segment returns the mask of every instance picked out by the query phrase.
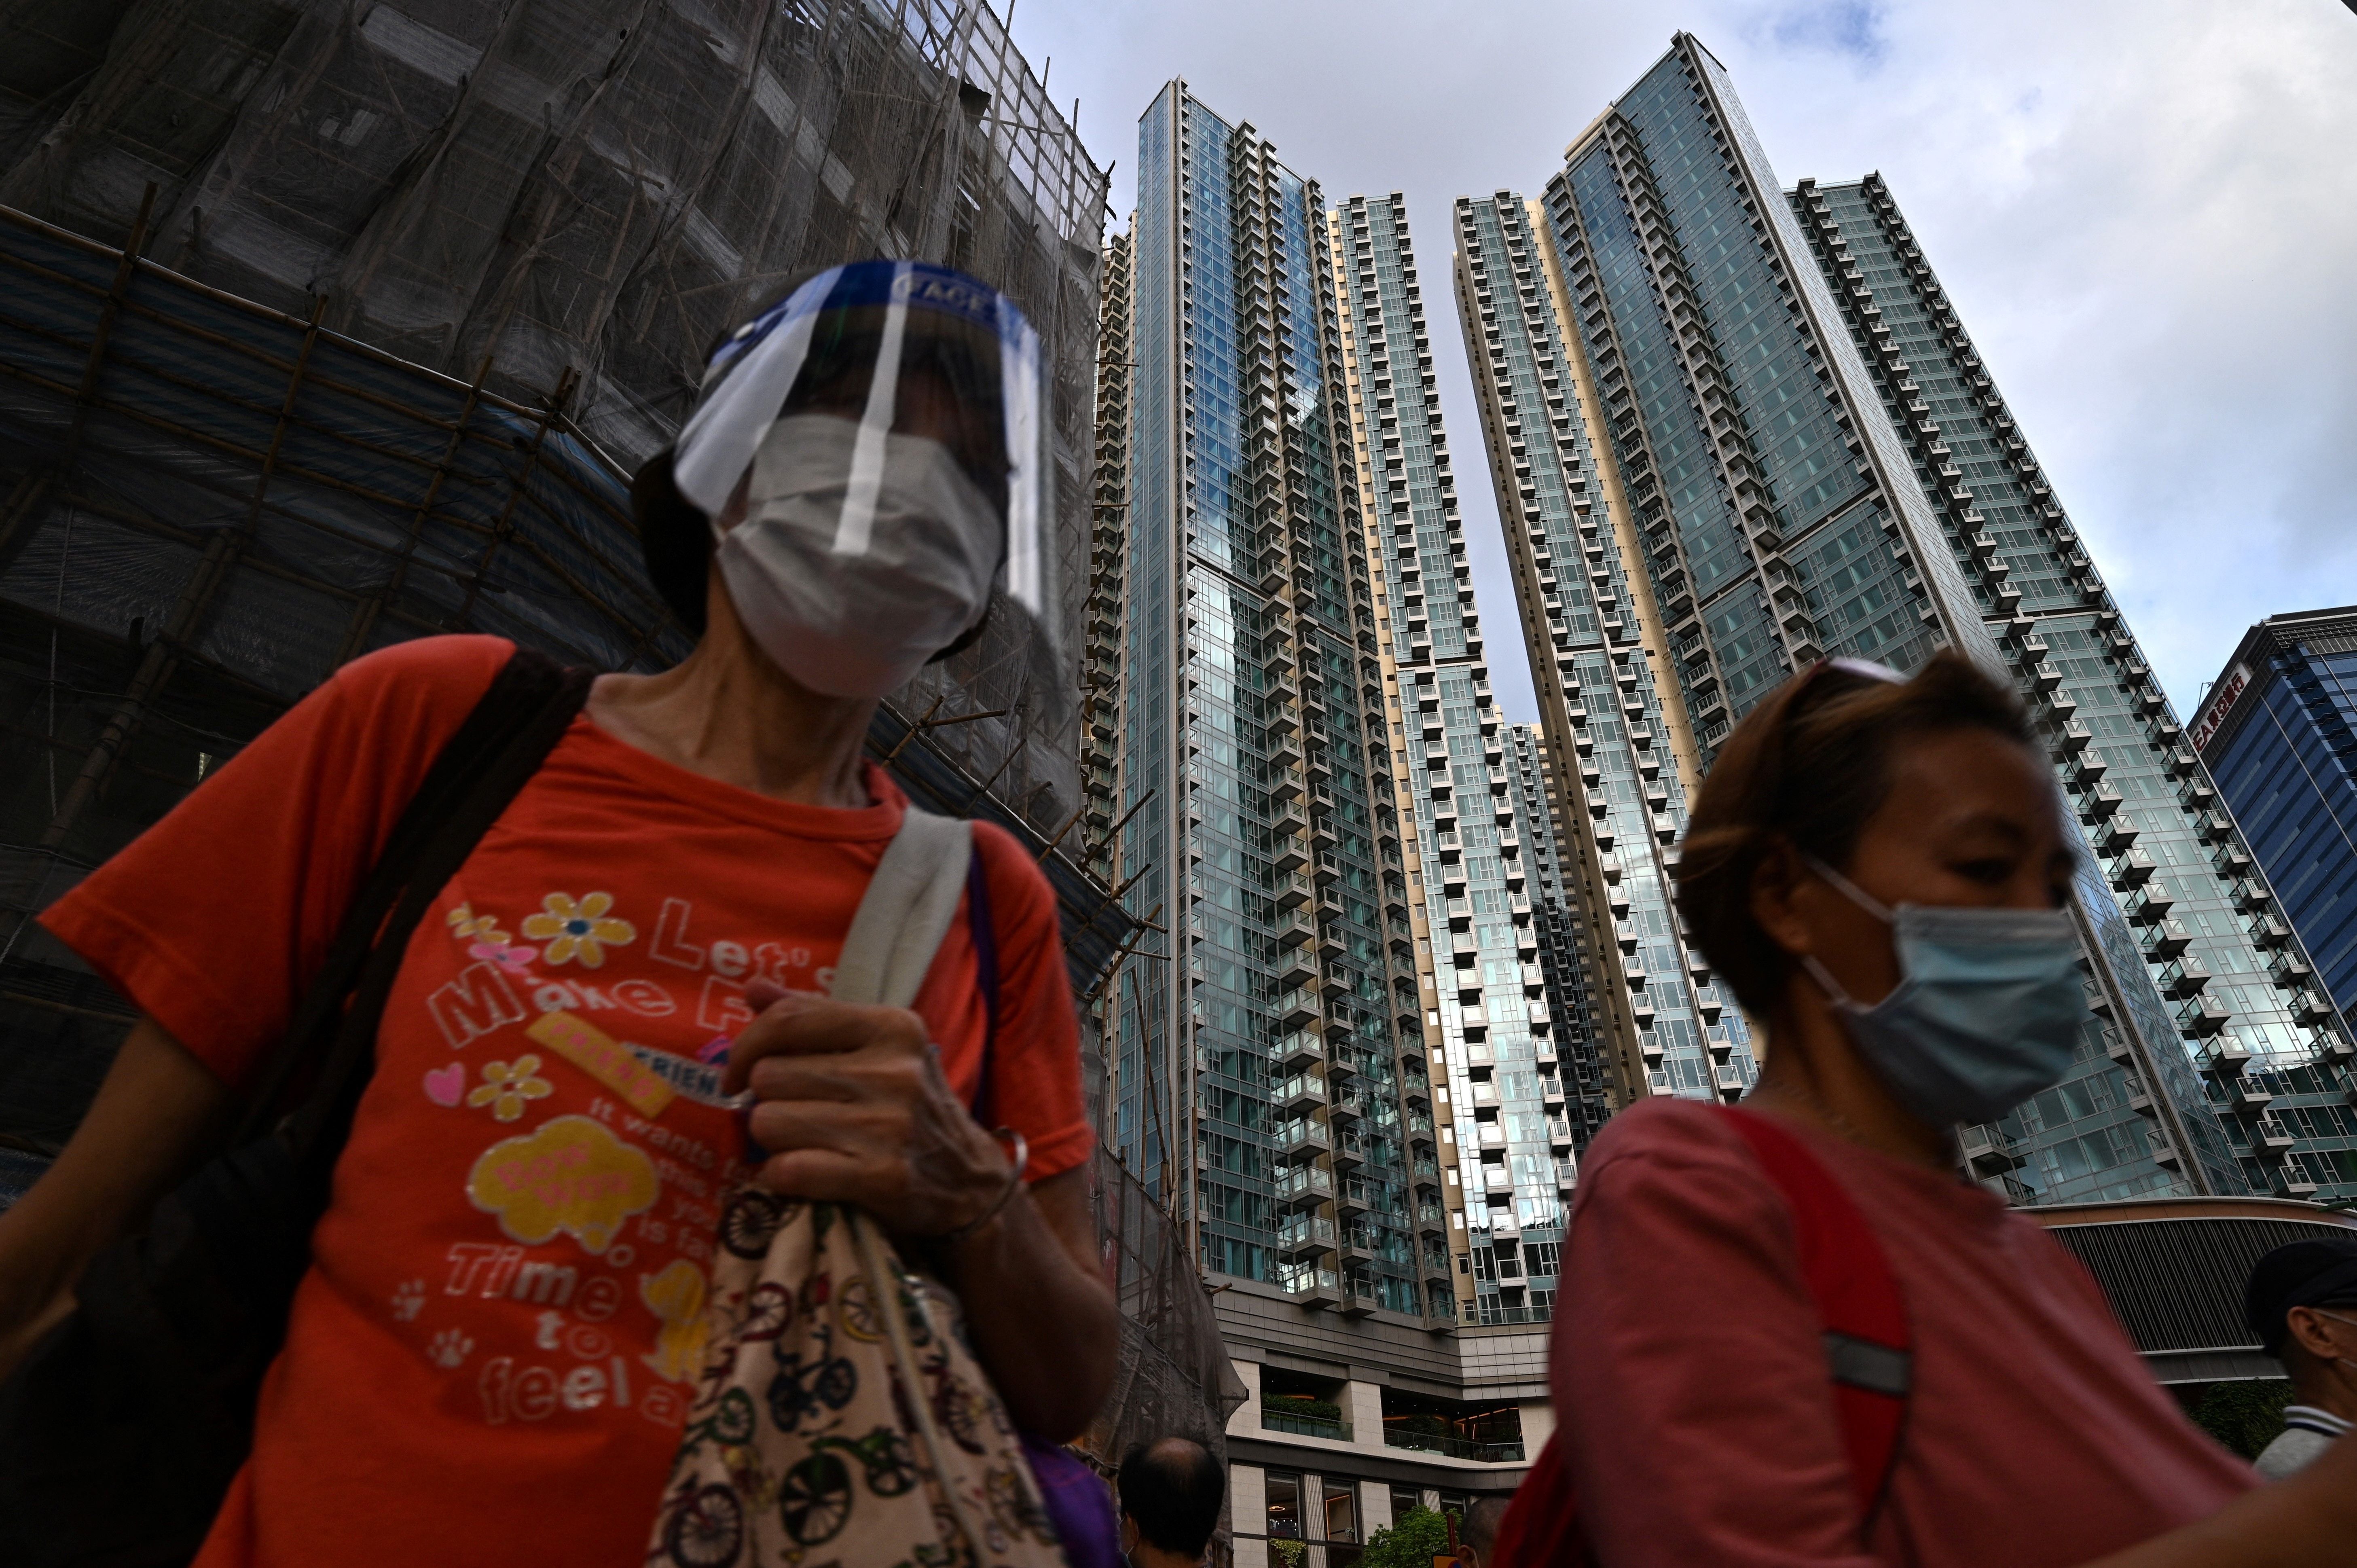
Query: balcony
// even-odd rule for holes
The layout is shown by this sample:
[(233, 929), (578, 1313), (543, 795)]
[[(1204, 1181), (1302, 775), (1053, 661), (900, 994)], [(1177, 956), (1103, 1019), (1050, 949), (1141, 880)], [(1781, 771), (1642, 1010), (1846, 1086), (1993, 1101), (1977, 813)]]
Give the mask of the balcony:
[(1272, 1144), (1280, 1155), (1305, 1159), (1332, 1150), (1334, 1140), (1329, 1129), (1314, 1120), (1304, 1119), (1285, 1124), (1272, 1138)]
[(1485, 1326), (1544, 1325), (1551, 1322), (1551, 1307), (1516, 1305), (1512, 1306), (1483, 1307), (1478, 1306), (1469, 1315), (1468, 1321)]
[[(1441, 1454), (1448, 1456), (1486, 1463), (1523, 1463), (1525, 1454), (1524, 1444), (1519, 1439), (1502, 1443), (1480, 1443), (1442, 1433), (1404, 1429), (1386, 1420), (1384, 1440), (1387, 1446)], [(1485, 1324), (1491, 1320), (1487, 1312), (1480, 1319)], [(1519, 1308), (1503, 1310), (1527, 1312), (1534, 1309)]]
[(1273, 1184), (1278, 1199), (1297, 1207), (1313, 1206), (1331, 1198), (1334, 1189), (1333, 1179), (1328, 1171), (1314, 1165), (1298, 1165), (1284, 1170)]
[(1977, 1176), (1997, 1176), (2022, 1167), (2027, 1162), (2009, 1137), (1993, 1123), (1963, 1127), (1959, 1134), (1959, 1147), (1963, 1159)]
[(2303, 957), (2294, 951), (2287, 951), (2280, 954), (2268, 963), (2267, 972), (2278, 985), (2287, 987), (2305, 984), (2313, 978), (2313, 969)]
[(2270, 1161), (2280, 1160), (2291, 1151), (2297, 1141), (2289, 1127), (2270, 1112), (2260, 1116), (2252, 1122), (2250, 1139), (2251, 1151), (2261, 1159)]
[(1336, 1234), (1334, 1223), (1328, 1219), (1297, 1216), (1277, 1231), (1279, 1249), (1297, 1259), (1313, 1259), (1320, 1253), (1330, 1253), (1335, 1251)]
[[(1321, 1042), (1317, 1033), (1306, 1028), (1295, 1028), (1279, 1036), (1275, 1045), (1274, 1056), (1280, 1068), (1290, 1076), (1319, 1062), (1324, 1055)], [(1316, 1015), (1314, 1006), (1312, 1012), (1313, 1022)]]
[(2266, 1112), (2273, 1102), (2275, 1095), (2249, 1079), (2237, 1078), (2227, 1088), (2226, 1104), (2234, 1111), (2246, 1115), (2258, 1115)]
[(1296, 1116), (1304, 1115), (1326, 1103), (1326, 1091), (1323, 1080), (1314, 1074), (1301, 1074), (1288, 1079), (1279, 1085), (1274, 1098), (1276, 1104), (1287, 1113)]
[(2218, 999), (2204, 994), (2187, 1002), (2178, 1009), (2177, 1015), (2180, 1027), (2189, 1036), (2202, 1037), (2218, 1033), (2231, 1018), (2231, 1011)]
[(2222, 1079), (2230, 1079), (2239, 1075), (2251, 1059), (2252, 1053), (2234, 1034), (2228, 1033), (2221, 1036), (2203, 1060), (2202, 1069)]
[(2287, 1160), (2276, 1174), (2273, 1189), (2278, 1197), (2305, 1201), (2315, 1199), (2319, 1185), (2293, 1162)]
[(2123, 910), (2131, 920), (2147, 923), (2161, 920), (2169, 915), (2175, 901), (2173, 893), (2166, 883), (2156, 880), (2148, 883), (2135, 895), (2123, 902)]
[(2112, 817), (2123, 804), (2123, 796), (2117, 785), (2106, 781), (2089, 785), (2081, 797), (2080, 809), (2083, 819), (2091, 823)]

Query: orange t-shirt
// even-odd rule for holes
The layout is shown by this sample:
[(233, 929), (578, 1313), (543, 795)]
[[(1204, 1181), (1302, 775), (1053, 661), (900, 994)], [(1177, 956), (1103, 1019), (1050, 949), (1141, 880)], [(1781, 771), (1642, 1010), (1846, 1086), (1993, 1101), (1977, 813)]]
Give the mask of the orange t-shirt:
[[(289, 1564), (640, 1563), (701, 1359), (700, 1317), (722, 1190), (743, 1149), (738, 1117), (721, 1103), (714, 1057), (748, 1016), (741, 993), (753, 979), (823, 991), (855, 908), (907, 804), (880, 769), (866, 770), (873, 807), (844, 811), (785, 803), (682, 769), (610, 736), (582, 716), (487, 835), (414, 933), (382, 1022), (376, 1060), (260, 1406), (253, 1449), (199, 1560), (201, 1568)], [(365, 874), (417, 783), (511, 650), (497, 639), (451, 636), (400, 645), (347, 666), (44, 916), (43, 922), (232, 1086), (266, 1059)], [(1027, 1135), (1033, 1181), (1076, 1167), (1092, 1147), (1079, 1085), (1077, 1031), (1049, 886), (1011, 837), (984, 826), (974, 836), (988, 881), (1002, 981), (993, 1067), (996, 1117)], [(953, 1090), (971, 1099), (979, 1075), (986, 1017), (963, 908), (918, 999)]]

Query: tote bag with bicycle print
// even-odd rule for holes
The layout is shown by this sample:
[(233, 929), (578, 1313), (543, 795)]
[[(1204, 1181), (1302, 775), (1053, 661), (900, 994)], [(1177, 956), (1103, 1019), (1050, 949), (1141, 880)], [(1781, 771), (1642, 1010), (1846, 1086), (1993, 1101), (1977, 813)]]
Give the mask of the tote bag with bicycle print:
[[(906, 1264), (874, 1219), (854, 1207), (784, 1198), (747, 1183), (726, 1194), (702, 1331), (705, 1369), (650, 1543), (649, 1563), (687, 1568), (1066, 1568), (1017, 1434), (970, 1347), (954, 1294)], [(972, 845), (966, 825), (910, 810), (855, 917), (832, 992), (840, 1000), (904, 1005), (914, 996), (963, 889)]]

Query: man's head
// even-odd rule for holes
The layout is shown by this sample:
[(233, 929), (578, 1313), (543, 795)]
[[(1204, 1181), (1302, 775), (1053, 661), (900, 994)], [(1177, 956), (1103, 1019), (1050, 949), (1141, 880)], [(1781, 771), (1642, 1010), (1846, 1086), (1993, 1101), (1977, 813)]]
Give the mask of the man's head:
[(1476, 1498), (1466, 1509), (1460, 1526), (1460, 1549), (1469, 1549), (1474, 1568), (1491, 1568), (1499, 1530), (1509, 1504), (1506, 1497), (1491, 1495)]
[(1224, 1492), (1224, 1476), (1217, 1460), (1201, 1445), (1183, 1438), (1170, 1437), (1133, 1447), (1122, 1461), (1117, 1477), (1124, 1550), (1139, 1568), (1174, 1568), (1199, 1563), (1216, 1526)]
[(2328, 1384), (2339, 1382), (2357, 1386), (2357, 1236), (2298, 1241), (2273, 1250), (2255, 1263), (2246, 1291), (2246, 1319), (2268, 1353), (2282, 1360), (2298, 1394), (2305, 1402), (2316, 1402)]

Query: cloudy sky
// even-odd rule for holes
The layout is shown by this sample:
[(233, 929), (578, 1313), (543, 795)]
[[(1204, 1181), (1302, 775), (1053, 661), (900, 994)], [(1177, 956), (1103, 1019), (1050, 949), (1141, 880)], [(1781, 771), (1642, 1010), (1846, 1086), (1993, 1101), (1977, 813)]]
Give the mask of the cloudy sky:
[(2357, 21), (2342, 0), (1706, 0), (1655, 5), (1576, 0), (1178, 0), (1109, 5), (1103, 0), (1017, 0), (1014, 35), (1063, 102), (1080, 96), (1082, 133), (1100, 160), (1114, 159), (1115, 207), (1130, 209), (1136, 118), (1166, 79), (1179, 74), (1224, 118), (1251, 121), (1330, 199), (1405, 189), (1430, 291), (1448, 424), (1501, 693), (1516, 717), (1534, 713), (1510, 620), (1513, 607), (1446, 276), (1448, 203), (1458, 194), (1540, 189), (1569, 139), (1663, 52), (1674, 29), (1694, 30), (1728, 67), (1783, 181), (1883, 173), (2183, 715), (2251, 622), (2273, 612), (2357, 603)]

